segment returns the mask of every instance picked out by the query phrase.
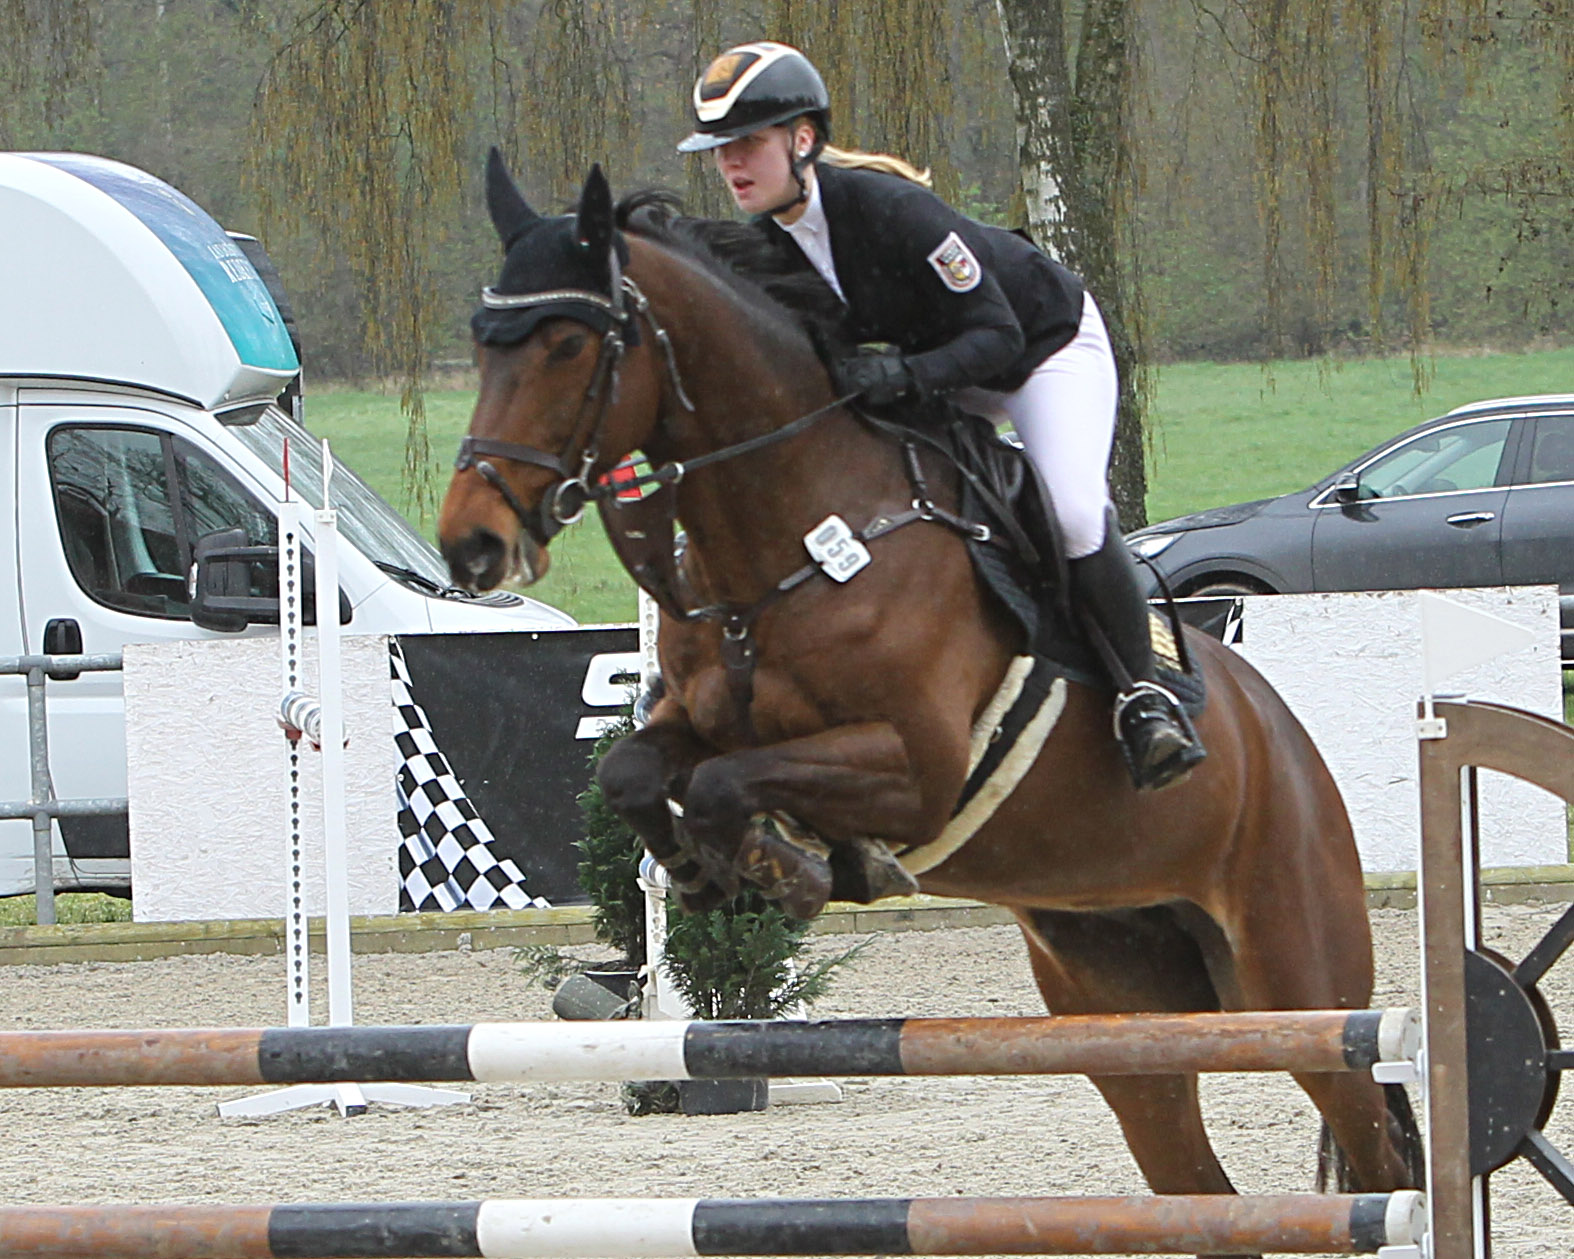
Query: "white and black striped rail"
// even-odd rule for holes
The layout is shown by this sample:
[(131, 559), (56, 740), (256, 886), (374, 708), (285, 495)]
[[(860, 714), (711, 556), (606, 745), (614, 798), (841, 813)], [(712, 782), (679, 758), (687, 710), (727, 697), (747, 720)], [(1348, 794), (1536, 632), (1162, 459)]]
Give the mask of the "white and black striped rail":
[(138, 1085), (234, 1085), (357, 1082), (670, 1080), (741, 1077), (1095, 1074), (1104, 1075), (1210, 1072), (1358, 1072), (1381, 1062), (1414, 1061), (1420, 1026), (1414, 1010), (1267, 1012), (1001, 1018), (938, 1018), (731, 1022), (656, 1021), (488, 1023), (458, 1026), (32, 1031), (0, 1033), (0, 1088)]
[(1419, 1242), (1425, 1227), (1424, 1199), (1414, 1190), (1390, 1194), (978, 1199), (965, 1198), (672, 1200), (502, 1200), (479, 1202), (252, 1206), (84, 1206), (0, 1208), (0, 1259), (294, 1259), (561, 1259), (725, 1255), (862, 1255), (1252, 1253), (1360, 1254)]

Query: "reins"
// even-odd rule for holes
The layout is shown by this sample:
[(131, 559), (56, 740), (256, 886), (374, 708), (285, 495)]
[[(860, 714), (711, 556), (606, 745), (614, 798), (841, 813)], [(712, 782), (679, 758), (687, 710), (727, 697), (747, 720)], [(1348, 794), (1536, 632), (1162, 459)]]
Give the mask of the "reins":
[[(544, 547), (563, 526), (578, 522), (590, 502), (602, 503), (613, 495), (652, 486), (678, 485), (688, 472), (742, 456), (797, 436), (828, 414), (856, 398), (854, 394), (845, 395), (770, 432), (682, 461), (673, 461), (631, 480), (591, 485), (588, 477), (598, 457), (602, 429), (617, 389), (620, 364), (636, 320), (643, 317), (661, 349), (674, 397), (687, 412), (695, 409), (685, 389), (670, 337), (651, 310), (649, 300), (630, 277), (620, 276), (616, 291), (628, 304), (587, 290), (556, 290), (531, 294), (499, 294), (489, 286), (482, 291), (482, 304), (493, 309), (511, 309), (546, 304), (580, 304), (615, 315), (618, 324), (604, 335), (597, 367), (584, 397), (587, 403), (599, 401), (590, 434), (574, 468), (569, 458), (583, 425), (577, 420), (562, 454), (556, 455), (525, 444), (467, 435), (461, 440), (455, 467), (458, 472), (472, 467), (499, 493), (533, 539)], [(482, 456), (491, 455), (557, 472), (560, 479), (549, 487), (535, 513), (525, 507), (493, 464)]]
[[(455, 470), (472, 468), (500, 494), (529, 536), (543, 548), (564, 525), (578, 522), (590, 502), (597, 503), (615, 551), (637, 583), (668, 616), (683, 622), (718, 621), (721, 628), (721, 658), (741, 726), (754, 737), (749, 713), (753, 697), (754, 627), (765, 611), (790, 592), (832, 570), (822, 561), (804, 564), (747, 606), (728, 603), (690, 606), (675, 554), (676, 502), (672, 491), (692, 472), (763, 450), (803, 434), (826, 416), (852, 402), (857, 394), (844, 395), (771, 431), (680, 461), (674, 460), (632, 479), (589, 484), (608, 411), (617, 394), (618, 375), (626, 345), (635, 342), (638, 320), (644, 319), (662, 350), (671, 391), (680, 406), (691, 413), (696, 409), (685, 390), (671, 341), (636, 282), (616, 274), (613, 299), (592, 291), (564, 290), (517, 295), (482, 289), (482, 305), (499, 310), (544, 304), (583, 305), (600, 316), (611, 313), (617, 322), (604, 334), (597, 367), (583, 398), (586, 405), (596, 404), (588, 435), (576, 461), (570, 457), (584, 426), (584, 406), (560, 455), (525, 444), (466, 435), (461, 441)], [(978, 543), (994, 541), (990, 525), (965, 520), (935, 503), (918, 459), (918, 440), (944, 454), (944, 447), (912, 431), (854, 409), (854, 415), (874, 432), (899, 441), (913, 498), (906, 511), (879, 515), (859, 529), (844, 528), (846, 538), (862, 546), (917, 521), (936, 523)], [(533, 512), (525, 507), (487, 456), (529, 464), (559, 474)], [(656, 491), (629, 501), (618, 497), (653, 485)], [(1024, 535), (1014, 540), (1032, 550)]]

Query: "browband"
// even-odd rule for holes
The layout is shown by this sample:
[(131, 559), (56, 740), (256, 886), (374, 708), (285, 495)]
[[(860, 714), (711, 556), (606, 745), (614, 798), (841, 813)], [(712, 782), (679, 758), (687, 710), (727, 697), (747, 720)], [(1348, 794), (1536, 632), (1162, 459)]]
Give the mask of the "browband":
[(575, 302), (587, 304), (621, 317), (623, 313), (621, 304), (603, 295), (586, 290), (565, 289), (525, 294), (500, 294), (492, 286), (482, 288), (481, 297), (482, 305), (489, 309), (514, 309), (559, 302)]

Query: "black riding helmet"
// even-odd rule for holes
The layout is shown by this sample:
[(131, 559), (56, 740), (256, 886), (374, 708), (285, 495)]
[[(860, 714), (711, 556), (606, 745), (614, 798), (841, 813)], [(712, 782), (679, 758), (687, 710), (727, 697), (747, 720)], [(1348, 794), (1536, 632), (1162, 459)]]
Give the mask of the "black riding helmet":
[(829, 94), (816, 68), (797, 49), (778, 43), (763, 41), (733, 47), (713, 60), (694, 85), (693, 98), (696, 131), (676, 146), (680, 152), (697, 152), (719, 147), (743, 136), (809, 114), (818, 132), (816, 148), (829, 140)]

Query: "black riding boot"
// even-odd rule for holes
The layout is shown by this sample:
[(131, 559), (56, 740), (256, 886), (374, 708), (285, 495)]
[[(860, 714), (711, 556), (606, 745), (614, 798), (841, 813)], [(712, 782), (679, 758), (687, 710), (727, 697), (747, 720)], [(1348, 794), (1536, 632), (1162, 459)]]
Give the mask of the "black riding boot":
[[(1112, 519), (1100, 550), (1070, 563), (1073, 600), (1094, 621), (1129, 676), (1129, 687), (1116, 696), (1114, 715), (1115, 732), (1133, 780), (1139, 790), (1160, 788), (1182, 778), (1207, 755), (1175, 695), (1155, 681), (1156, 669), (1149, 628), (1149, 609), (1142, 592), (1135, 563)], [(1117, 678), (1117, 687), (1128, 683)]]

